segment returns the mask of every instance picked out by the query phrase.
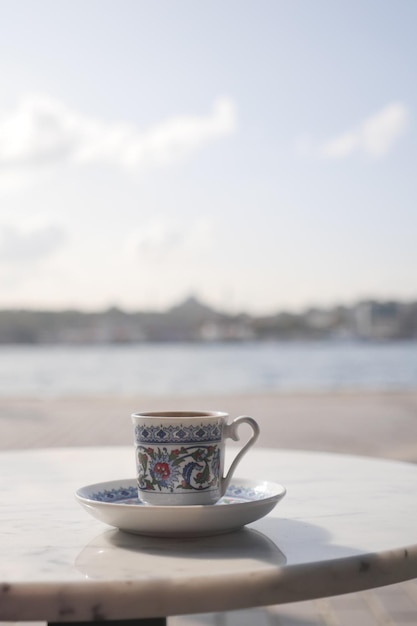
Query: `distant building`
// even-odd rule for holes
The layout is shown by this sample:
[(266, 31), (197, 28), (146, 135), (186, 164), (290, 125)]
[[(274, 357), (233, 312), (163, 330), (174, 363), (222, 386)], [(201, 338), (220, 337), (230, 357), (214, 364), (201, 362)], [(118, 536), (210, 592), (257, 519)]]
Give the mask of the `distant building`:
[(373, 340), (387, 340), (401, 337), (402, 307), (399, 303), (392, 302), (384, 303), (371, 301), (359, 303), (354, 309), (354, 317), (356, 324), (356, 328), (357, 336), (362, 339)]

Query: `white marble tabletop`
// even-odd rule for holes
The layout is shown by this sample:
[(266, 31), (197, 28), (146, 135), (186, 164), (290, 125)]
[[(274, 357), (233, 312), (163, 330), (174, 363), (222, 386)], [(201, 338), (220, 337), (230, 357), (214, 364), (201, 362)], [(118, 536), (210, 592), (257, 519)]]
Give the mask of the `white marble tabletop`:
[(226, 610), (296, 601), (360, 590), (417, 577), (417, 465), (329, 454), (263, 449), (252, 450), (239, 465), (237, 476), (282, 483), (287, 489), (287, 496), (265, 517), (239, 531), (227, 534), (197, 539), (162, 539), (139, 536), (118, 531), (89, 516), (74, 499), (74, 490), (86, 484), (134, 476), (134, 456), (131, 447), (107, 447), (4, 452), (0, 454), (0, 621), (23, 620), (70, 621), (135, 618)]

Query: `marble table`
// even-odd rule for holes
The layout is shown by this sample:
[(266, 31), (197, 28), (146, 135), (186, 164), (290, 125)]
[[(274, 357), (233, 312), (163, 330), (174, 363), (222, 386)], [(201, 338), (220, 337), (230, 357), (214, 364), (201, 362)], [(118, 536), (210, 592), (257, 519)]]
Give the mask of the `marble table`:
[(88, 622), (138, 619), (151, 624), (164, 623), (164, 616), (227, 610), (297, 601), (351, 592), (398, 582), (417, 577), (417, 466), (396, 462), (312, 452), (254, 449), (244, 459), (238, 469), (238, 476), (280, 482), (287, 488), (287, 496), (265, 517), (237, 532), (198, 539), (160, 539), (128, 534), (105, 525), (87, 514), (74, 499), (74, 490), (86, 484), (134, 476), (134, 459), (131, 447), (75, 448), (4, 452), (0, 454), (0, 621)]

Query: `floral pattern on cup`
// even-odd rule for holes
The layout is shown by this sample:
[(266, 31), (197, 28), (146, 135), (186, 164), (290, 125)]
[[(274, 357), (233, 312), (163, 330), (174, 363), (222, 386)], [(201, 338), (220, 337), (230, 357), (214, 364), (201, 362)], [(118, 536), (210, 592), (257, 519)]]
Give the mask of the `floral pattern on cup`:
[(195, 445), (171, 448), (138, 446), (137, 451), (138, 473), (138, 486), (140, 490), (174, 493), (180, 491), (206, 491), (218, 487), (220, 471), (220, 451), (217, 445)]

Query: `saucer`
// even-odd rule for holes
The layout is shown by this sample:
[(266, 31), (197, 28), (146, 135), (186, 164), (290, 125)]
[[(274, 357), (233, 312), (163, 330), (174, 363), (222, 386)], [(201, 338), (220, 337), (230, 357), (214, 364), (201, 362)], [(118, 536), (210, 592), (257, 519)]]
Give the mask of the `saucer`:
[(144, 535), (162, 537), (191, 537), (206, 536), (230, 532), (257, 520), (268, 514), (285, 495), (286, 489), (281, 485), (267, 481), (257, 481), (245, 479), (234, 479), (223, 498), (213, 505), (169, 506), (158, 506), (143, 504), (137, 498), (137, 482), (133, 479), (126, 479), (94, 484), (82, 487), (75, 494), (77, 500), (92, 516), (109, 525), (128, 532)]

